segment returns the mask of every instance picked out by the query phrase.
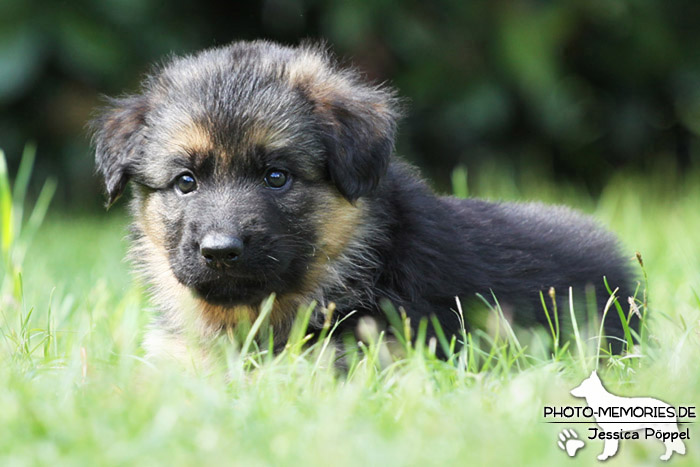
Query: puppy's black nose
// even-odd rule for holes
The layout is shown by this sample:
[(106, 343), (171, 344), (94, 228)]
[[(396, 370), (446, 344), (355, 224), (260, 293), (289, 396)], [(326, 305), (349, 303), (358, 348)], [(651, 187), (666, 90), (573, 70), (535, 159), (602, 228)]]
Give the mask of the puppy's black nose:
[(239, 258), (243, 251), (244, 246), (242, 240), (236, 236), (217, 233), (210, 233), (205, 235), (200, 244), (200, 253), (209, 267), (218, 269), (232, 266)]

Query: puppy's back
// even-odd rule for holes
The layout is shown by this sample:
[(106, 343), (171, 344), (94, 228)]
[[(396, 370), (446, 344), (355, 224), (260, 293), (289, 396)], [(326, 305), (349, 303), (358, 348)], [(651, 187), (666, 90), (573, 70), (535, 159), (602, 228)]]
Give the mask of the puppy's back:
[[(612, 289), (619, 288), (617, 296), (624, 305), (632, 291), (633, 277), (629, 261), (621, 254), (618, 239), (592, 218), (563, 206), (550, 206), (538, 203), (489, 202), (481, 200), (444, 197), (440, 201), (457, 214), (452, 218), (468, 250), (477, 253), (484, 263), (490, 265), (489, 284), (474, 284), (477, 289), (492, 290), (499, 300), (533, 308), (535, 316), (516, 314), (515, 320), (525, 323), (533, 320), (547, 322), (539, 300), (539, 291), (546, 293), (552, 286), (555, 290), (560, 307), (568, 304), (568, 287), (573, 287), (574, 298), (581, 304), (594, 291), (598, 312), (602, 311), (609, 297), (604, 278)], [(621, 325), (617, 313), (613, 311), (606, 320), (606, 328), (616, 335), (620, 335)]]

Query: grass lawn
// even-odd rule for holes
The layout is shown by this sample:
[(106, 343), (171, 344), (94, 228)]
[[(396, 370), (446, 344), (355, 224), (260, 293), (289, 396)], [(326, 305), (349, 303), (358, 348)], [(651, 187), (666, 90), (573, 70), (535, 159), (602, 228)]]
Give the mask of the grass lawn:
[[(14, 272), (3, 258), (3, 284), (0, 310), (0, 466), (29, 465), (539, 465), (596, 464), (604, 441), (586, 439), (589, 425), (545, 424), (542, 411), (545, 405), (585, 405), (568, 393), (595, 367), (595, 354), (584, 341), (584, 356), (574, 343), (556, 358), (504, 335), (490, 343), (484, 335), (472, 335), (482, 341), (449, 362), (436, 361), (425, 348), (409, 349), (406, 357), (388, 364), (377, 357), (381, 345), (368, 345), (359, 351), (346, 374), (327, 364), (330, 348), (301, 346), (303, 332), (281, 356), (266, 355), (254, 345), (244, 357), (235, 351), (239, 346), (223, 343), (221, 367), (205, 375), (154, 367), (143, 359), (140, 341), (149, 318), (149, 303), (143, 288), (131, 278), (124, 256), (127, 219), (123, 210), (83, 217), (51, 210)], [(470, 185), (471, 195), (510, 199), (537, 199), (568, 204), (593, 214), (620, 236), (632, 262), (637, 250), (642, 253), (648, 278), (648, 344), (626, 356), (601, 359), (598, 370), (608, 390), (620, 395), (654, 396), (674, 405), (696, 405), (700, 398), (700, 177), (675, 178), (662, 170), (647, 178), (617, 174), (598, 199), (593, 200), (577, 188), (559, 186), (537, 177), (485, 171)], [(618, 454), (606, 462), (615, 465), (656, 465), (665, 448), (660, 441), (621, 441)], [(686, 455), (673, 454), (673, 465), (700, 465), (700, 431), (691, 423)], [(556, 444), (560, 429), (575, 428), (587, 444), (571, 459)], [(12, 254), (23, 246), (21, 238), (3, 252)]]

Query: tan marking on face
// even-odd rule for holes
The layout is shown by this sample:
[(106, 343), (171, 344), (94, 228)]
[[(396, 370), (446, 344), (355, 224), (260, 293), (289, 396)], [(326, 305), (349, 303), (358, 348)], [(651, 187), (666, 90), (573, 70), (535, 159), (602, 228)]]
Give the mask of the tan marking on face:
[(244, 145), (251, 148), (260, 147), (264, 147), (270, 150), (279, 149), (291, 144), (291, 140), (285, 133), (283, 128), (274, 128), (268, 125), (263, 120), (252, 124), (246, 129), (244, 139)]
[(150, 236), (144, 228), (146, 235), (133, 244), (129, 255), (140, 265), (139, 271), (153, 287), (152, 294), (154, 301), (167, 313), (175, 318), (177, 325), (186, 324), (186, 315), (181, 313), (181, 309), (189, 309), (190, 295), (188, 288), (181, 284), (173, 274), (170, 265), (165, 249), (157, 244), (158, 239)]
[(319, 238), (319, 246), (324, 255), (328, 259), (332, 260), (337, 258), (344, 250), (351, 239), (356, 232), (363, 219), (365, 206), (363, 200), (358, 200), (355, 205), (352, 204), (339, 194), (332, 194), (327, 197), (325, 205), (322, 209), (323, 217)]
[[(243, 323), (251, 324), (258, 318), (260, 311), (260, 306), (241, 305), (232, 307), (228, 307), (210, 304), (201, 299), (197, 298), (196, 300), (199, 312), (208, 325), (214, 328), (222, 329), (231, 328)], [(305, 294), (285, 294), (277, 297), (268, 316), (268, 323), (274, 327), (278, 328), (293, 320), (299, 307), (308, 304), (309, 300)]]
[(202, 125), (193, 121), (188, 120), (169, 131), (162, 136), (161, 148), (167, 154), (187, 156), (192, 157), (195, 165), (201, 163), (201, 159), (205, 158), (214, 153), (221, 152), (217, 150), (216, 144), (209, 131)]
[(138, 220), (144, 232), (157, 248), (165, 250), (164, 242), (166, 235), (166, 231), (165, 226), (161, 218), (161, 213), (165, 211), (161, 201), (157, 196), (148, 196), (145, 200), (140, 211)]
[(224, 328), (232, 327), (242, 322), (252, 323), (257, 316), (257, 312), (254, 307), (245, 305), (233, 307), (227, 307), (211, 304), (200, 298), (196, 298), (197, 307), (202, 317), (206, 322), (215, 327)]
[(332, 280), (328, 275), (334, 270), (333, 265), (340, 256), (344, 254), (349, 244), (356, 235), (365, 215), (364, 211), (365, 207), (363, 200), (358, 200), (354, 206), (339, 194), (329, 194), (325, 197), (324, 202), (319, 209), (319, 241), (315, 255), (302, 281), (301, 294), (306, 295), (321, 289), (323, 284)]
[(175, 136), (173, 143), (190, 154), (200, 155), (205, 156), (214, 150), (214, 145), (211, 136), (207, 130), (199, 124), (191, 123), (180, 130)]

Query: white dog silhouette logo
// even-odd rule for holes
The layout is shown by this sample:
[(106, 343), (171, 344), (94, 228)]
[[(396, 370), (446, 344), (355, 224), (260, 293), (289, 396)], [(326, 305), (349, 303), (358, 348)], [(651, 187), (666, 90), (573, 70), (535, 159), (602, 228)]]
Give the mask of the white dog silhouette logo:
[[(593, 411), (594, 417), (601, 431), (595, 436), (604, 440), (604, 448), (598, 459), (603, 461), (616, 454), (618, 449), (619, 439), (638, 439), (639, 435), (629, 436), (624, 433), (644, 431), (664, 434), (655, 437), (662, 440), (666, 448), (665, 453), (659, 458), (665, 461), (669, 459), (674, 452), (685, 454), (685, 445), (682, 440), (679, 433), (676, 416), (667, 416), (674, 409), (668, 404), (652, 397), (622, 397), (609, 393), (603, 385), (596, 372), (594, 370), (590, 376), (570, 392), (575, 397), (585, 398), (587, 404)], [(667, 415), (657, 415), (661, 413)]]

